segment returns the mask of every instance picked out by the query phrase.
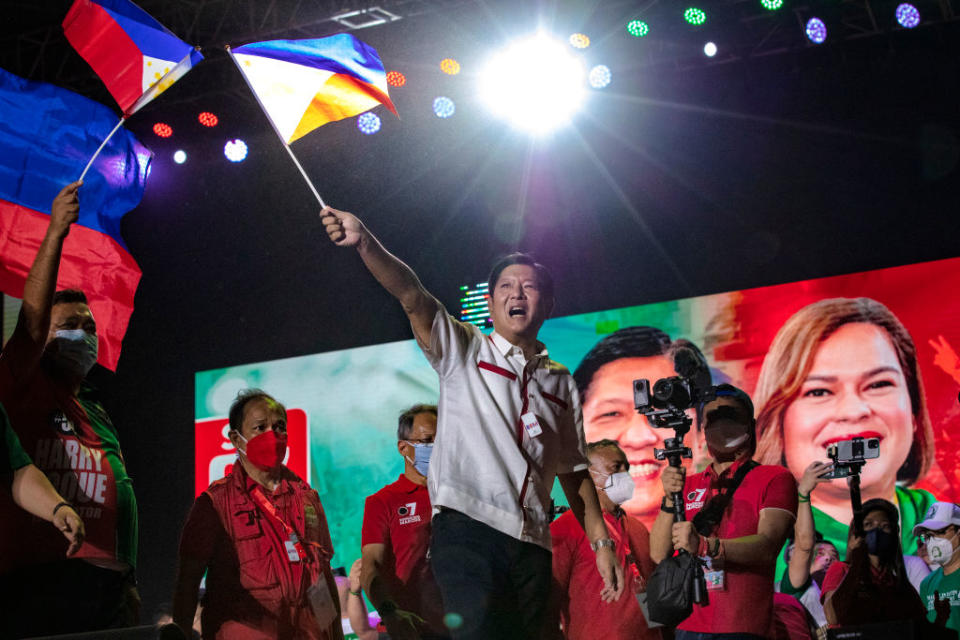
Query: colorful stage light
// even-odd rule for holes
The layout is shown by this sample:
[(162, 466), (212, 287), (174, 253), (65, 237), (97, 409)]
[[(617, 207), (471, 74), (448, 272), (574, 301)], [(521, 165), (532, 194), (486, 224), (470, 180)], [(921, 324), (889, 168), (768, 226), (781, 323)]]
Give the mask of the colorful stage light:
[(827, 39), (827, 28), (824, 22), (815, 16), (807, 21), (805, 30), (807, 38), (815, 44), (821, 44)]
[(585, 49), (590, 45), (590, 41), (589, 37), (584, 34), (580, 33), (575, 33), (570, 36), (569, 41), (572, 46), (579, 49)]
[(224, 155), (229, 161), (237, 163), (243, 161), (247, 156), (248, 152), (248, 148), (245, 142), (241, 139), (237, 138), (226, 142), (224, 149)]
[(397, 71), (389, 71), (386, 76), (387, 82), (390, 85), (396, 87), (401, 87), (405, 85), (406, 81), (405, 75)]
[(717, 45), (713, 42), (708, 42), (704, 45), (703, 50), (704, 54), (708, 57), (713, 57), (717, 54), (718, 50)]
[(381, 119), (375, 114), (371, 112), (366, 112), (357, 117), (357, 126), (360, 131), (365, 134), (370, 135), (377, 133), (381, 127)]
[(441, 61), (440, 66), (442, 72), (449, 75), (457, 75), (460, 71), (460, 64), (455, 60), (450, 58), (446, 58)]
[(895, 14), (897, 22), (904, 28), (913, 28), (919, 25), (921, 18), (919, 11), (915, 6), (909, 3), (901, 3), (896, 9)]
[(646, 22), (639, 20), (632, 20), (627, 23), (626, 28), (629, 34), (636, 37), (643, 37), (649, 33), (649, 27)]
[(439, 96), (433, 102), (433, 111), (437, 117), (445, 119), (451, 117), (455, 112), (455, 104), (449, 97)]
[(164, 138), (169, 138), (173, 133), (172, 127), (165, 123), (161, 122), (158, 122), (153, 125), (152, 131), (159, 137)]
[(210, 112), (201, 112), (198, 116), (198, 120), (203, 126), (208, 127), (215, 127), (219, 122), (218, 117), (214, 114)]
[(684, 12), (684, 18), (687, 23), (696, 26), (703, 25), (706, 21), (706, 13), (701, 9), (694, 7), (689, 7)]
[(493, 114), (510, 122), (515, 127), (539, 134), (565, 124), (579, 107), (586, 93), (585, 73), (581, 57), (572, 53), (566, 44), (555, 40), (544, 34), (538, 34), (509, 44), (505, 49), (494, 54), (486, 63), (480, 76), (479, 95)]
[(779, 9), (783, 6), (783, 0), (761, 0), (761, 5), (766, 9), (772, 11)]
[(173, 159), (175, 163), (179, 164), (183, 164), (187, 159), (187, 155), (185, 151), (181, 150), (177, 150), (173, 155)]
[(591, 69), (588, 75), (589, 84), (595, 89), (601, 89), (607, 87), (610, 83), (612, 79), (612, 74), (610, 69), (604, 65), (597, 65)]

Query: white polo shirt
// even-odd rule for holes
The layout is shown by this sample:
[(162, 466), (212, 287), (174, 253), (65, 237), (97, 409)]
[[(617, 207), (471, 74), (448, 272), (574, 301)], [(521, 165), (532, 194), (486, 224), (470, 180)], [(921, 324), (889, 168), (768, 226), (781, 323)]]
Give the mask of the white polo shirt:
[[(527, 362), (521, 350), (496, 333), (486, 336), (476, 326), (455, 320), (441, 308), (433, 321), (430, 346), (419, 345), (440, 378), (438, 427), (428, 473), (428, 488), (434, 513), (441, 507), (451, 508), (510, 536), (551, 549), (551, 492), (556, 475), (587, 469), (580, 402), (575, 383), (566, 367), (550, 360), (545, 347), (538, 342), (539, 353)], [(533, 414), (543, 432), (535, 436), (525, 427), (521, 415)]]

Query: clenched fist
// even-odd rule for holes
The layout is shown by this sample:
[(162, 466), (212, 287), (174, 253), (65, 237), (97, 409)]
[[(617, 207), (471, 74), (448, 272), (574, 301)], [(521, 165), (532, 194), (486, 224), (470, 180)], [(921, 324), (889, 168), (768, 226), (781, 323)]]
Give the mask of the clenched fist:
[(357, 246), (366, 234), (367, 230), (359, 219), (352, 214), (334, 209), (328, 206), (320, 211), (321, 222), (331, 240), (338, 246), (351, 247)]

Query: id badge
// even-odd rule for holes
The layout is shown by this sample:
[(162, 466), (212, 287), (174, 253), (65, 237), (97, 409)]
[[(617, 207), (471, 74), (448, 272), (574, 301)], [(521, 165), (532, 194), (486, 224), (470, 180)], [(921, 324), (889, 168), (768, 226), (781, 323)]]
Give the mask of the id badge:
[(295, 541), (292, 539), (288, 539), (284, 541), (284, 545), (290, 562), (300, 562), (300, 557), (295, 545)]
[(707, 591), (719, 591), (725, 589), (725, 572), (721, 569), (713, 567), (712, 562), (713, 559), (709, 557), (701, 557), (705, 565), (704, 570), (704, 574)]
[(538, 437), (543, 431), (539, 423), (535, 414), (531, 412), (529, 412), (522, 415), (521, 418), (523, 425), (527, 433), (531, 437)]
[(326, 580), (325, 574), (321, 573), (316, 583), (309, 587), (307, 593), (308, 599), (317, 622), (321, 629), (326, 629), (338, 616), (337, 611), (328, 586)]

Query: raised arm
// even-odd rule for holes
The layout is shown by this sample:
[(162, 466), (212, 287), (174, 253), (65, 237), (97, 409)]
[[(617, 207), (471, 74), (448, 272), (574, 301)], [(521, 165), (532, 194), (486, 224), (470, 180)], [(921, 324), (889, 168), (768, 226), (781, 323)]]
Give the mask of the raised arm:
[(832, 470), (832, 464), (815, 461), (808, 466), (798, 485), (798, 493), (800, 498), (795, 526), (795, 544), (788, 566), (788, 573), (790, 584), (795, 590), (804, 586), (810, 578), (810, 560), (815, 544), (815, 528), (810, 500), (811, 493), (820, 482), (830, 481), (820, 476)]
[(78, 189), (83, 183), (78, 181), (64, 187), (53, 200), (48, 228), (26, 279), (20, 316), (13, 334), (5, 349), (14, 377), (24, 376), (38, 360), (44, 349), (49, 329), (52, 301), (56, 286), (63, 244), (72, 223), (78, 219), (79, 211)]
[[(558, 475), (562, 489), (574, 515), (583, 528), (588, 540), (592, 543), (609, 538), (594, 484), (587, 469)], [(619, 599), (624, 589), (624, 578), (623, 569), (618, 562), (614, 549), (608, 546), (601, 546), (596, 552), (596, 561), (598, 570), (605, 584), (600, 594), (603, 601), (610, 602)]]
[(336, 245), (344, 247), (356, 247), (367, 269), (386, 290), (400, 302), (410, 321), (415, 334), (420, 343), (429, 347), (433, 321), (441, 304), (423, 286), (411, 268), (387, 250), (355, 215), (327, 207), (321, 211), (321, 221), (329, 237)]

